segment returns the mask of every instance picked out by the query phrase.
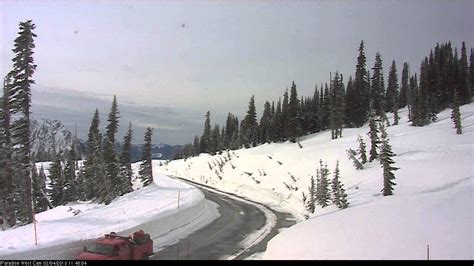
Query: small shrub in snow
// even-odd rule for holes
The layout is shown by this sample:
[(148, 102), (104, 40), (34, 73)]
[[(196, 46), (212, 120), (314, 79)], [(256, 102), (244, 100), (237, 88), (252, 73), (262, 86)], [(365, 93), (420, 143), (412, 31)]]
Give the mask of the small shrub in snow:
[(279, 163), (281, 165), (283, 165), (283, 163), (279, 161), (276, 162)]

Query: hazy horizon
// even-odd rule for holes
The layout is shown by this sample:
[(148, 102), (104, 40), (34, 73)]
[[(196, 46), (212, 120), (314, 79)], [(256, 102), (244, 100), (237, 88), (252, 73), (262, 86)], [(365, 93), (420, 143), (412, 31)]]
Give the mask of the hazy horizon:
[(211, 122), (223, 125), (229, 111), (243, 119), (251, 95), (255, 95), (258, 120), (265, 100), (277, 101), (292, 81), (296, 83), (299, 95), (312, 96), (315, 87), (329, 80), (329, 72), (340, 71), (346, 83), (350, 75), (354, 75), (359, 43), (364, 40), (368, 68), (372, 68), (376, 51), (382, 54), (385, 82), (392, 59), (396, 60), (399, 77), (403, 62), (409, 62), (412, 73), (418, 72), (421, 61), (437, 43), (450, 41), (460, 50), (461, 42), (465, 40), (468, 51), (474, 44), (473, 1), (236, 1), (227, 2), (215, 1), (22, 1), (4, 0), (0, 2), (0, 35), (2, 39), (0, 50), (0, 73), (3, 77), (11, 67), (13, 41), (17, 35), (19, 22), (30, 19), (36, 24), (34, 58), (38, 67), (33, 77), (36, 83), (32, 88), (32, 116), (61, 120), (72, 132), (76, 123), (79, 137), (85, 139), (95, 107), (100, 109), (101, 127), (105, 127), (113, 96), (117, 96), (121, 120), (117, 140), (121, 140), (130, 120), (134, 126), (134, 143), (142, 143), (145, 126), (154, 126), (154, 143), (183, 144), (191, 142), (196, 134), (202, 134), (205, 112), (211, 111)]

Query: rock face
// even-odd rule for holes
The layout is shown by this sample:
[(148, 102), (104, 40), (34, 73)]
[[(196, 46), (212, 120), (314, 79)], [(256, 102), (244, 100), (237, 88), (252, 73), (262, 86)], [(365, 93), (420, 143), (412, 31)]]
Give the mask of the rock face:
[(84, 146), (80, 141), (76, 141), (72, 133), (58, 120), (40, 119), (31, 119), (31, 140), (32, 156), (35, 161), (49, 161), (55, 153), (57, 156), (65, 156), (72, 146), (75, 141), (76, 144), (76, 150), (79, 155), (82, 154)]
[[(74, 142), (76, 146), (77, 159), (84, 159), (86, 143), (87, 142), (80, 139), (75, 140), (74, 136), (59, 120), (41, 119), (33, 119), (31, 121), (31, 126), (32, 156), (36, 162), (45, 161), (50, 161), (53, 157), (55, 153), (58, 156), (64, 157), (71, 148)], [(159, 144), (153, 144), (152, 147), (153, 159), (172, 159), (180, 146), (178, 145), (173, 146), (161, 143)], [(131, 147), (130, 158), (132, 162), (136, 162), (140, 160), (142, 144), (132, 144)], [(116, 143), (115, 148), (119, 154), (120, 153), (122, 145), (121, 143)]]

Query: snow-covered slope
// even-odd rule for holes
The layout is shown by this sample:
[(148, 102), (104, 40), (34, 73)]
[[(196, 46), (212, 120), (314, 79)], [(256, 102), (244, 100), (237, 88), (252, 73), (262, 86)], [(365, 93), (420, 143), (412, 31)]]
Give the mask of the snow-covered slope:
[(302, 148), (292, 143), (267, 144), (254, 148), (241, 150), (214, 156), (203, 154), (195, 158), (173, 161), (160, 168), (160, 173), (174, 175), (205, 183), (223, 190), (240, 194), (257, 201), (301, 215), (305, 212), (302, 201), (302, 192), (307, 193), (311, 176), (315, 176), (321, 158), (332, 172), (338, 159), (340, 163), (341, 179), (344, 183), (350, 205), (346, 210), (339, 210), (333, 206), (317, 209), (310, 219), (280, 233), (270, 243), (263, 259), (427, 259), (427, 244), (430, 248), (430, 259), (472, 259), (474, 254), (473, 235), (473, 213), (474, 171), (472, 162), (474, 157), (474, 104), (461, 106), (464, 134), (456, 136), (450, 116), (450, 109), (439, 114), (437, 122), (425, 127), (410, 127), (407, 118), (407, 109), (401, 110), (401, 123), (387, 128), (393, 151), (398, 155), (393, 158), (400, 170), (395, 172), (397, 185), (393, 188), (395, 195), (386, 198), (381, 195), (383, 185), (382, 170), (378, 161), (370, 162), (364, 170), (356, 170), (345, 154), (348, 148), (357, 149), (357, 137), (361, 135), (370, 148), (367, 125), (356, 129), (344, 129), (343, 138), (331, 141), (330, 132), (317, 133), (303, 138), (301, 142)]
[[(206, 225), (219, 216), (216, 206), (205, 199), (203, 194), (197, 188), (158, 174), (154, 171), (154, 183), (144, 188), (139, 180), (135, 179), (134, 184), (135, 191), (118, 198), (108, 205), (86, 202), (71, 203), (66, 206), (59, 206), (36, 215), (38, 238), (38, 245), (35, 245), (34, 232), (34, 225), (32, 224), (0, 232), (0, 259), (70, 259), (81, 252), (83, 245), (104, 234), (113, 231), (121, 234), (128, 235), (139, 228), (145, 230), (154, 239), (154, 251), (165, 245), (171, 244)], [(136, 173), (138, 169), (138, 162), (131, 167)], [(158, 168), (159, 162), (154, 160), (154, 169)], [(178, 209), (178, 192), (180, 196), (180, 201)]]

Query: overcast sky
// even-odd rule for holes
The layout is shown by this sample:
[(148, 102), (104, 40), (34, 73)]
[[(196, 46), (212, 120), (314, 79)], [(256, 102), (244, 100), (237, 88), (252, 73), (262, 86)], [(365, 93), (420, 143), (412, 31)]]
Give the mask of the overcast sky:
[(418, 71), (421, 60), (437, 42), (451, 41), (459, 49), (463, 40), (469, 49), (474, 43), (474, 1), (234, 1), (84, 1), (22, 1), (0, 0), (0, 73), (3, 77), (11, 67), (13, 41), (17, 34), (19, 21), (32, 19), (37, 26), (34, 55), (37, 70), (34, 76), (36, 83), (33, 87), (32, 108), (33, 116), (60, 120), (73, 131), (76, 123), (79, 137), (85, 138), (95, 108), (99, 108), (104, 128), (113, 95), (117, 95), (121, 117), (120, 140), (130, 120), (135, 125), (135, 143), (142, 143), (145, 125), (154, 126), (154, 143), (183, 144), (191, 141), (194, 135), (201, 134), (206, 111), (210, 110), (212, 123), (217, 122), (222, 125), (229, 111), (243, 118), (251, 95), (255, 95), (259, 117), (265, 100), (277, 100), (294, 79), (300, 95), (312, 95), (315, 85), (329, 80), (329, 72), (340, 71), (346, 79), (354, 73), (359, 43), (364, 39), (369, 68), (373, 66), (375, 54), (379, 50), (383, 60), (385, 77), (392, 59), (396, 60), (400, 76), (402, 63), (409, 62), (412, 71)]

